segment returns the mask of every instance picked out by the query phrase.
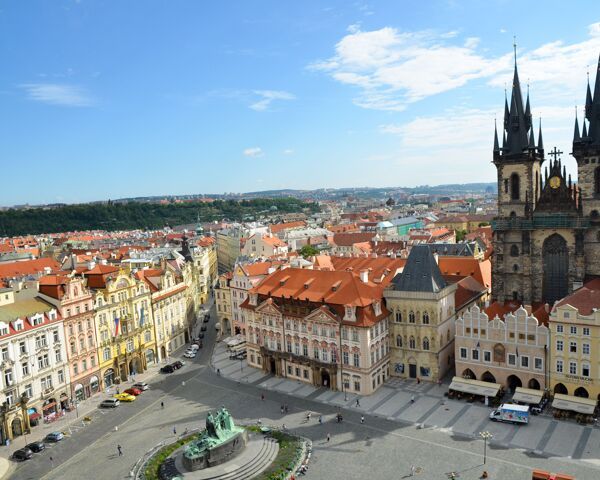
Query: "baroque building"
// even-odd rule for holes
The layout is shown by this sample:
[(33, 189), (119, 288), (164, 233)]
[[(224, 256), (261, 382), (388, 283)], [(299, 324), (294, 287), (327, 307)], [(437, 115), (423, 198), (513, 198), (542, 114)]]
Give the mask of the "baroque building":
[(577, 161), (579, 183), (575, 186), (560, 159), (561, 152), (555, 149), (548, 154), (553, 159), (547, 160), (543, 144), (541, 122), (536, 142), (528, 93), (524, 105), (515, 57), (515, 66), (510, 104), (505, 98), (504, 121), (500, 144), (496, 128), (494, 138), (493, 161), (497, 169), (498, 195), (498, 214), (493, 223), (493, 297), (500, 302), (516, 300), (525, 305), (544, 303), (553, 304), (581, 286), (587, 277), (600, 275), (600, 240), (598, 232), (600, 225), (600, 137), (600, 75), (596, 77), (595, 94), (593, 98), (588, 84), (586, 111), (582, 135), (576, 118), (573, 147), (573, 154)]

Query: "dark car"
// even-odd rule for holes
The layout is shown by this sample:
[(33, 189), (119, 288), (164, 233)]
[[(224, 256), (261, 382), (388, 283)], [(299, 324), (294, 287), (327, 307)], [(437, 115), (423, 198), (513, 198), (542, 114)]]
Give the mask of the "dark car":
[(46, 448), (44, 443), (40, 441), (36, 442), (33, 442), (29, 444), (24, 447), (30, 449), (33, 453), (38, 453), (42, 451)]
[(210, 319), (210, 317), (206, 316), (205, 316), (203, 320), (203, 323), (208, 323)]
[(206, 325), (202, 325), (201, 330), (201, 332), (205, 332), (207, 330), (207, 326)]
[(13, 453), (13, 457), (15, 460), (22, 461), (32, 458), (33, 454), (32, 450), (26, 447), (21, 449), (17, 450)]
[(174, 372), (175, 368), (171, 365), (165, 365), (167, 366), (163, 366), (160, 370), (161, 373), (169, 374)]
[(199, 335), (199, 338), (202, 339), (203, 339), (205, 335), (202, 331)]
[(180, 361), (175, 361), (171, 366), (175, 369), (179, 369), (183, 367), (184, 364)]

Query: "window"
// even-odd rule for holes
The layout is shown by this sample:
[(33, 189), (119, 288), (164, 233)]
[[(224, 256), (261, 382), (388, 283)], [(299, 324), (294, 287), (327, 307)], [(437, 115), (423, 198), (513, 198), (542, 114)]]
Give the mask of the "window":
[(352, 341), (354, 342), (358, 342), (359, 340), (358, 331), (356, 329), (352, 329)]
[(588, 327), (583, 327), (583, 335), (586, 336), (590, 336), (590, 328)]
[(422, 323), (425, 324), (429, 324), (430, 322), (429, 316), (428, 312), (424, 312), (422, 316)]
[(561, 360), (557, 360), (556, 363), (556, 372), (558, 373), (562, 373), (563, 371), (563, 361)]
[(81, 351), (85, 350), (85, 340), (83, 337), (79, 339), (79, 346)]
[(520, 198), (520, 185), (519, 176), (517, 173), (513, 173), (510, 178), (511, 198), (511, 200), (519, 200)]
[(307, 344), (303, 344), (302, 347), (303, 356), (308, 357), (308, 346)]
[[(151, 332), (148, 330), (146, 330), (144, 334), (144, 341), (147, 343), (151, 341)], [(93, 346), (93, 341), (91, 335), (89, 338), (91, 345), (89, 346)]]
[(45, 335), (40, 335), (36, 337), (36, 347), (37, 349), (48, 346), (47, 345), (46, 335), (45, 337)]
[(362, 389), (361, 388), (360, 380), (355, 379), (354, 382), (354, 390), (358, 392)]
[(349, 363), (349, 353), (346, 351), (345, 350), (342, 354), (343, 363), (344, 365), (348, 365)]
[(402, 347), (402, 336), (400, 335), (396, 335), (396, 346), (398, 347)]
[(0, 354), (3, 361), (8, 360), (9, 356), (8, 352), (8, 348), (9, 347), (5, 346), (1, 348)]
[(47, 368), (49, 365), (49, 359), (48, 354), (45, 354), (38, 356), (38, 368), (40, 369)]
[(292, 346), (291, 342), (287, 341), (286, 342), (286, 349), (288, 353), (292, 353)]
[(79, 366), (77, 362), (73, 363), (72, 367), (74, 375), (78, 375), (79, 371)]
[(416, 342), (414, 337), (412, 335), (409, 340), (409, 348), (411, 349), (415, 349), (416, 347)]
[(60, 341), (59, 331), (58, 330), (54, 330), (53, 333), (53, 342), (55, 343), (59, 343)]
[(479, 359), (479, 350), (477, 349), (472, 349), (471, 353), (472, 355), (472, 360), (474, 360), (478, 361)]
[(572, 341), (570, 344), (569, 351), (572, 353), (576, 353), (577, 351), (577, 342)]
[(24, 395), (31, 399), (33, 395), (33, 393), (32, 384), (26, 384), (24, 388)]
[(13, 384), (13, 376), (12, 369), (6, 369), (4, 375), (5, 385), (9, 386)]
[(573, 335), (577, 334), (577, 327), (575, 326), (570, 326), (570, 334), (574, 334)]
[(529, 357), (527, 356), (522, 356), (520, 357), (521, 361), (521, 367), (524, 368), (529, 368)]
[(134, 349), (134, 342), (131, 338), (127, 340), (126, 349), (127, 347), (127, 352), (132, 352)]
[(107, 361), (110, 360), (111, 356), (111, 349), (108, 347), (104, 349), (103, 354), (103, 361)]
[(513, 257), (518, 257), (519, 255), (519, 249), (517, 245), (512, 245), (510, 251), (510, 255)]
[(288, 375), (292, 375), (293, 370), (291, 365), (288, 365), (287, 367), (287, 371)]
[(467, 348), (463, 347), (461, 347), (460, 350), (460, 358), (463, 359), (467, 359), (468, 357), (468, 352)]
[(313, 349), (313, 357), (318, 360), (319, 358), (319, 351), (318, 347), (315, 346)]
[(326, 349), (322, 349), (322, 361), (324, 362), (328, 362), (329, 360), (329, 353)]
[(397, 323), (401, 323), (402, 321), (402, 313), (400, 311), (396, 311), (395, 314), (395, 322)]
[(515, 366), (516, 366), (516, 355), (514, 354), (508, 354), (508, 365)]
[(25, 354), (27, 353), (26, 342), (24, 341), (20, 341), (19, 346), (19, 350), (20, 354)]
[(483, 354), (483, 358), (484, 362), (488, 362), (487, 363), (491, 362), (491, 351), (484, 351)]
[(534, 360), (534, 368), (537, 370), (542, 370), (543, 368), (543, 359), (539, 357), (535, 357)]
[(91, 356), (90, 359), (91, 363), (91, 367), (95, 367), (96, 363), (96, 358), (95, 356)]
[(572, 361), (570, 362), (569, 363), (569, 373), (573, 375), (576, 375), (577, 373), (577, 362)]
[(556, 350), (559, 351), (563, 351), (563, 340), (557, 340), (556, 343)]
[(590, 375), (590, 365), (585, 363), (583, 364), (582, 365), (582, 376), (587, 377), (591, 376)]
[(353, 363), (354, 367), (360, 367), (360, 356), (358, 353), (354, 353), (353, 356)]
[(426, 336), (423, 340), (423, 350), (429, 350), (430, 348), (430, 343), (428, 338)]
[(410, 312), (409, 313), (409, 323), (415, 323), (416, 321), (415, 315), (413, 311), (412, 311)]
[(82, 361), (82, 371), (86, 371), (87, 369), (87, 361), (88, 360), (84, 359)]
[(27, 362), (23, 362), (22, 365), (22, 374), (24, 377), (28, 375), (29, 375), (30, 371), (29, 370), (29, 365)]
[(62, 355), (60, 350), (56, 350), (55, 353), (55, 357), (56, 363), (61, 363), (62, 361)]
[(63, 370), (59, 370), (57, 373), (58, 379), (58, 383), (64, 383), (65, 381), (64, 371)]
[(556, 326), (556, 332), (559, 333), (563, 333), (564, 329), (563, 325), (559, 325), (561, 324), (557, 325)]

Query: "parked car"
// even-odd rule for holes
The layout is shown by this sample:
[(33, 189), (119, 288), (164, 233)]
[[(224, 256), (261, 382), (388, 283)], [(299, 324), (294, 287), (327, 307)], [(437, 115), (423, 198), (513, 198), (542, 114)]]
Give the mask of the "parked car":
[(55, 443), (60, 441), (63, 440), (64, 436), (65, 435), (61, 432), (57, 431), (56, 432), (52, 432), (47, 435), (45, 439), (47, 442), (51, 442)]
[(202, 325), (201, 330), (201, 332), (205, 332), (207, 330), (207, 326), (206, 325)]
[(183, 367), (184, 366), (184, 362), (177, 360), (179, 361), (176, 361), (172, 364), (170, 365), (175, 369), (179, 369)]
[(148, 390), (149, 386), (147, 383), (143, 382), (138, 382), (140, 383), (135, 383), (132, 387), (142, 391)]
[(45, 444), (41, 441), (37, 441), (29, 444), (24, 447), (30, 449), (33, 453), (38, 453), (42, 451), (46, 449)]
[(188, 347), (188, 351), (190, 349), (195, 351), (199, 349), (200, 348), (198, 344), (191, 344), (189, 348)]
[(136, 397), (133, 395), (126, 393), (117, 393), (119, 394), (115, 394), (114, 397), (115, 398), (120, 401), (128, 402), (132, 402), (136, 400)]
[(189, 350), (184, 353), (184, 357), (189, 358), (195, 358), (196, 356), (196, 351), (194, 350)]
[(210, 319), (210, 317), (206, 316), (205, 316), (203, 320), (203, 323), (208, 323)]
[(202, 339), (203, 339), (205, 335), (202, 331), (199, 335), (199, 338)]
[(33, 454), (32, 450), (26, 447), (15, 451), (13, 454), (13, 458), (16, 460), (20, 461), (24, 461), (29, 459), (32, 458)]
[(101, 408), (115, 408), (119, 406), (120, 405), (120, 401), (119, 400), (114, 398), (110, 398), (110, 399), (103, 400), (100, 405)]
[(160, 370), (161, 373), (168, 374), (173, 373), (175, 369), (172, 365), (164, 365)]
[(142, 390), (138, 389), (139, 388), (131, 387), (133, 388), (126, 389), (124, 392), (124, 393), (136, 396), (142, 394)]

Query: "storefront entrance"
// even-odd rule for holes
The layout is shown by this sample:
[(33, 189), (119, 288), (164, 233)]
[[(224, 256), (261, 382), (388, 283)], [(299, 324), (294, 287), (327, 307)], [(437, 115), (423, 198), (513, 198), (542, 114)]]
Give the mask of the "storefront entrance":
[(329, 388), (331, 387), (330, 376), (329, 372), (326, 370), (321, 370), (321, 386), (323, 386)]
[(417, 365), (415, 364), (409, 364), (409, 377), (412, 378), (416, 378), (417, 376)]

